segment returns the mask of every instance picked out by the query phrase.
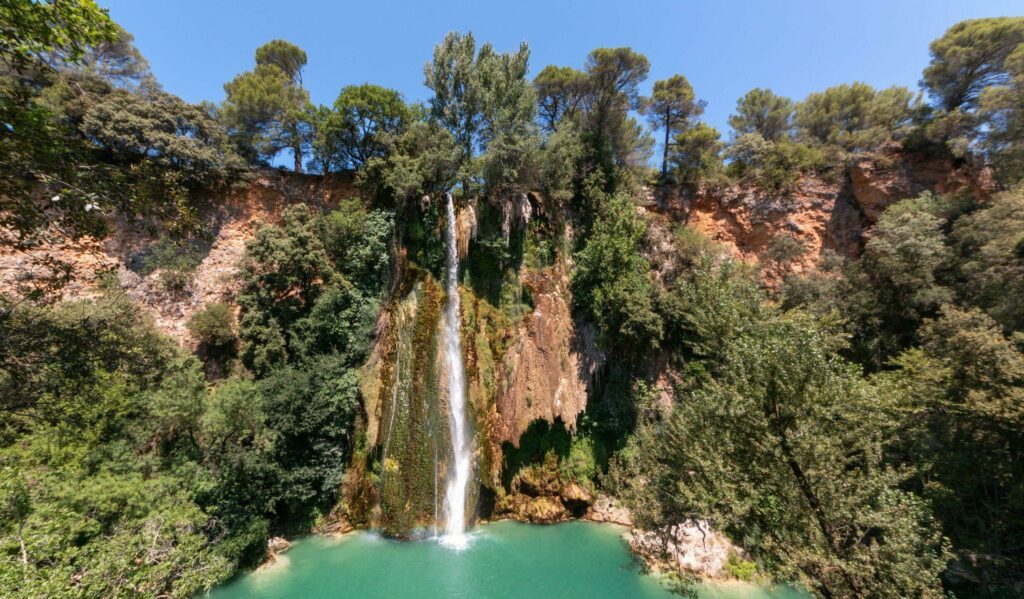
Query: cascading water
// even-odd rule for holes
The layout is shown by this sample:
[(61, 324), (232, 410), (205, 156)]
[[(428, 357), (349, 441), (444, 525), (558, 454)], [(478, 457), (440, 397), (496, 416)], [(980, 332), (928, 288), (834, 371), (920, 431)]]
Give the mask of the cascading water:
[(455, 211), (452, 196), (446, 193), (447, 213), (447, 259), (446, 304), (444, 312), (443, 334), (444, 360), (448, 377), (448, 397), (450, 429), (453, 454), (453, 463), (447, 474), (447, 487), (444, 501), (445, 515), (445, 530), (440, 542), (457, 549), (462, 549), (469, 543), (466, 534), (466, 516), (467, 490), (471, 473), (472, 452), (466, 413), (466, 392), (460, 330), (461, 313), (458, 283), (458, 255)]

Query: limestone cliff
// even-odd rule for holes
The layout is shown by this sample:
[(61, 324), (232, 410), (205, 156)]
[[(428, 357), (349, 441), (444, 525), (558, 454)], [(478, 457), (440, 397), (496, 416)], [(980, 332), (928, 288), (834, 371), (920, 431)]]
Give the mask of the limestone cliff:
[(115, 273), (125, 292), (136, 299), (153, 317), (157, 328), (187, 347), (195, 347), (185, 325), (196, 310), (207, 303), (224, 301), (232, 302), (237, 286), (237, 268), (247, 242), (262, 225), (276, 222), (284, 208), (294, 203), (305, 203), (323, 210), (335, 205), (341, 200), (356, 195), (351, 174), (336, 174), (323, 177), (271, 170), (258, 172), (248, 183), (239, 186), (222, 196), (205, 195), (197, 201), (199, 216), (208, 233), (208, 238), (200, 241), (201, 259), (188, 285), (182, 292), (170, 294), (160, 288), (158, 270), (142, 276), (136, 272), (141, 258), (159, 239), (160, 230), (151, 223), (111, 217), (106, 224), (110, 233), (105, 239), (84, 238), (76, 242), (43, 245), (26, 252), (11, 252), (7, 246), (0, 246), (0, 293), (15, 293), (39, 273), (36, 258), (51, 255), (69, 264), (72, 269), (70, 281), (62, 290), (62, 299), (78, 299), (94, 296), (102, 274)]
[(885, 208), (897, 201), (929, 191), (941, 194), (965, 193), (980, 201), (996, 190), (991, 172), (948, 156), (903, 151), (897, 144), (857, 157), (845, 172), (833, 179), (811, 176), (801, 177), (793, 192), (771, 195), (751, 186), (732, 185), (723, 189), (701, 190), (694, 197), (685, 199), (673, 194), (660, 206), (653, 206), (648, 210), (674, 220), (685, 220), (695, 228), (726, 247), (735, 257), (764, 266), (764, 274), (770, 283), (778, 279), (777, 267), (766, 256), (770, 241), (777, 235), (789, 235), (799, 240), (805, 249), (804, 254), (785, 266), (791, 272), (802, 272), (815, 266), (825, 250), (831, 250), (842, 256), (856, 256), (861, 250), (867, 234)]

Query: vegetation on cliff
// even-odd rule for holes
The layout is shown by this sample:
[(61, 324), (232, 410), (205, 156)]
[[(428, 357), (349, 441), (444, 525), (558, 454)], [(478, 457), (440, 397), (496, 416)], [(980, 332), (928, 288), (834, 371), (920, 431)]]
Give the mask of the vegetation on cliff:
[[(360, 193), (321, 212), (299, 202), (248, 240), (231, 302), (206, 305), (188, 324), (199, 347), (195, 357), (161, 336), (111, 276), (93, 299), (58, 303), (55, 293), (70, 275), (58, 256), (37, 259), (37, 275), (0, 300), (0, 586), (24, 596), (189, 596), (264, 558), (268, 535), (307, 530), (344, 514), (404, 535), (434, 510), (438, 455), (436, 338), (443, 262), (441, 197), (452, 192), (459, 208), (466, 361), (485, 510), (516, 509), (529, 491), (551, 506), (525, 505), (541, 518), (580, 510), (591, 492), (615, 493), (655, 534), (689, 518), (707, 522), (732, 537), (764, 576), (796, 581), (824, 597), (1010, 595), (1021, 583), (1024, 480), (1024, 310), (1024, 191), (1024, 18), (980, 19), (957, 24), (932, 45), (922, 96), (900, 87), (879, 90), (855, 81), (795, 101), (758, 88), (739, 99), (728, 139), (699, 119), (704, 104), (682, 74), (655, 83), (649, 99), (639, 92), (651, 64), (630, 48), (597, 48), (577, 67), (548, 65), (530, 82), (528, 46), (504, 54), (466, 34), (448, 34), (423, 70), (431, 101), (411, 106), (397, 92), (369, 84), (343, 87), (332, 106), (312, 106), (302, 81), (306, 52), (282, 39), (257, 48), (254, 68), (227, 82), (222, 106), (189, 104), (161, 89), (127, 34), (89, 0), (11, 1), (0, 5), (0, 221), (5, 251), (104, 234), (110, 219), (126, 219), (157, 237), (146, 264), (175, 288), (202, 257), (200, 242), (214, 234), (198, 216), (203, 203), (285, 156), (316, 175), (354, 170)], [(988, 199), (921, 194), (886, 207), (857, 256), (821, 255), (818, 268), (772, 286), (681, 222), (666, 235), (641, 208), (676, 193), (685, 202), (710, 189), (736, 184), (765, 198), (782, 197), (807, 177), (842, 179), (855, 159), (884, 146), (994, 169), (1002, 189)], [(548, 366), (590, 392), (584, 416), (502, 431), (498, 406), (519, 325), (538, 307), (536, 292), (572, 301), (572, 342), (598, 359)], [(778, 267), (806, 251), (795, 238), (779, 236), (768, 252)], [(655, 135), (664, 142), (656, 169), (650, 166)]]

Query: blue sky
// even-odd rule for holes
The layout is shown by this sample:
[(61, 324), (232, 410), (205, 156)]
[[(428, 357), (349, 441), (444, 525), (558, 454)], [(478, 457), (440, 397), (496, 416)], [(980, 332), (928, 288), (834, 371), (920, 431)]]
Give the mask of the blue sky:
[(549, 64), (581, 66), (588, 52), (595, 47), (630, 46), (649, 57), (652, 67), (644, 92), (657, 80), (681, 72), (693, 83), (698, 96), (708, 102), (705, 120), (723, 131), (737, 98), (753, 87), (765, 87), (796, 99), (831, 85), (858, 80), (880, 87), (899, 84), (915, 89), (928, 59), (928, 44), (956, 22), (966, 18), (1023, 14), (1022, 0), (861, 0), (853, 3), (827, 0), (659, 0), (655, 1), (627, 0), (520, 0), (498, 3), (463, 0), (393, 2), (386, 0), (335, 1), (227, 0), (99, 0), (113, 18), (136, 36), (136, 43), (167, 90), (191, 101), (223, 99), (223, 83), (252, 66), (255, 47), (273, 38), (284, 38), (306, 49), (310, 59), (303, 77), (314, 103), (330, 104), (343, 85), (370, 82), (398, 89), (409, 100), (428, 99), (421, 72), (435, 45), (449, 30), (473, 31), (479, 41), (492, 41), (499, 50), (513, 50), (522, 40), (530, 43), (532, 74)]

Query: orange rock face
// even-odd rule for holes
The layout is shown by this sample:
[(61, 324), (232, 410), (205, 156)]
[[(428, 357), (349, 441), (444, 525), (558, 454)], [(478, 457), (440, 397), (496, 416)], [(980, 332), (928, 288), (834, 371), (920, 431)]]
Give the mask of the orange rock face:
[(189, 347), (194, 345), (185, 325), (196, 310), (210, 302), (231, 301), (237, 288), (237, 270), (247, 242), (262, 225), (277, 222), (285, 207), (297, 203), (305, 203), (315, 208), (326, 209), (356, 194), (351, 175), (339, 174), (322, 177), (267, 170), (258, 174), (251, 183), (228, 193), (226, 197), (206, 197), (199, 200), (201, 216), (213, 235), (212, 242), (195, 271), (192, 281), (182, 293), (169, 295), (160, 288), (158, 271), (143, 277), (128, 268), (156, 240), (142, 223), (113, 218), (108, 223), (111, 233), (105, 240), (87, 238), (75, 242), (46, 245), (27, 252), (15, 252), (0, 246), (0, 292), (13, 293), (40, 271), (32, 265), (48, 253), (69, 264), (73, 268), (70, 282), (62, 289), (62, 299), (70, 300), (94, 297), (100, 274), (114, 271), (129, 295), (137, 299), (153, 317), (157, 328)]
[(843, 176), (834, 181), (810, 176), (801, 178), (793, 192), (781, 195), (768, 194), (746, 186), (734, 185), (718, 192), (700, 192), (684, 206), (679, 197), (670, 197), (663, 207), (651, 210), (675, 220), (687, 220), (690, 225), (724, 246), (736, 257), (762, 265), (766, 283), (777, 282), (782, 273), (767, 257), (769, 242), (777, 235), (789, 235), (799, 240), (805, 249), (803, 255), (785, 266), (788, 272), (801, 272), (815, 267), (826, 249), (843, 256), (855, 256), (859, 254), (867, 233), (887, 207), (900, 200), (917, 196), (926, 191), (942, 194), (966, 193), (979, 202), (996, 190), (990, 171), (949, 158), (902, 152), (897, 146), (888, 146), (876, 153), (859, 157)]

